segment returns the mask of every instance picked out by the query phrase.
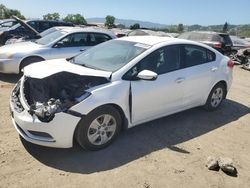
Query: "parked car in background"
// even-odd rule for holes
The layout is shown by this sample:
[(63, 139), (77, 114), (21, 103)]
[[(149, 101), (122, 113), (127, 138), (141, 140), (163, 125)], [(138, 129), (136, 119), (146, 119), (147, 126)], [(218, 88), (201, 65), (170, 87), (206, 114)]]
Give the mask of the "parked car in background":
[(37, 20), (33, 20), (23, 21), (16, 17), (14, 17), (17, 21), (19, 23), (10, 28), (4, 31), (0, 32), (0, 45), (4, 45), (8, 39), (12, 38), (16, 38), (27, 37), (31, 39), (37, 39), (42, 37), (38, 34), (52, 27), (59, 26), (74, 26), (74, 24), (61, 21), (57, 21)]
[(190, 32), (187, 32), (182, 34), (177, 38), (183, 39), (190, 40), (203, 43), (208, 45), (214, 48), (223, 54), (230, 54), (232, 49), (233, 44), (231, 39), (229, 35), (225, 33), (208, 32), (204, 31), (194, 31)]
[(211, 111), (217, 109), (225, 97), (231, 85), (233, 64), (230, 59), (209, 46), (195, 42), (167, 37), (143, 36), (125, 37), (109, 41), (94, 47), (71, 59), (59, 59), (33, 64), (24, 68), (24, 75), (15, 87), (11, 95), (10, 107), (13, 124), (20, 135), (27, 141), (44, 146), (65, 148), (72, 147), (74, 138), (85, 149), (96, 150), (106, 147), (117, 137), (122, 127), (128, 128), (171, 114), (198, 106), (202, 106)]
[(232, 49), (233, 50), (237, 51), (238, 50), (244, 48), (250, 48), (250, 42), (247, 41), (247, 40), (239, 38), (240, 37), (234, 36), (230, 36), (231, 39), (233, 44)]
[(14, 19), (3, 19), (5, 20), (1, 20), (0, 23), (0, 31), (6, 30), (7, 29), (15, 25), (16, 23), (17, 25), (17, 21)]
[(19, 73), (23, 68), (29, 64), (40, 61), (59, 58), (69, 58), (76, 55), (89, 48), (93, 46), (117, 37), (113, 33), (108, 30), (95, 28), (66, 27), (63, 28), (63, 29), (55, 31), (46, 35), (38, 40), (7, 45), (0, 47), (0, 72), (5, 73)]
[(156, 31), (145, 29), (135, 29), (137, 30), (133, 30), (129, 32), (127, 36), (154, 36), (167, 37), (171, 37), (173, 36), (169, 34), (162, 31)]
[[(27, 37), (27, 36), (25, 37), (17, 38), (13, 37), (13, 38), (7, 40), (5, 44), (5, 45), (10, 44), (12, 44), (21, 42), (30, 41), (34, 41), (38, 39)], [(40, 33), (39, 32), (39, 37), (41, 38), (45, 36), (46, 35), (58, 30), (63, 30), (65, 28), (70, 27), (72, 26), (55, 26), (57, 27), (53, 27), (46, 30)]]

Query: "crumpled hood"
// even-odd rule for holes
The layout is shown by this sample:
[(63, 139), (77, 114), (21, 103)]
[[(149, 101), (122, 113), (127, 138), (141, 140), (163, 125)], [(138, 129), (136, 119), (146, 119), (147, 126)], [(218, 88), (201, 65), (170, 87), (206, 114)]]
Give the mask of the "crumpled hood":
[(109, 78), (111, 76), (112, 72), (97, 70), (89, 68), (88, 68), (68, 62), (66, 59), (56, 59), (52, 60), (44, 61), (37, 63), (35, 63), (25, 67), (24, 70), (24, 75), (28, 77), (41, 79), (52, 75), (61, 72), (68, 72), (80, 75), (92, 76)]
[(32, 51), (36, 49), (41, 48), (41, 45), (37, 44), (33, 42), (21, 42), (23, 43), (18, 43), (5, 45), (1, 47), (0, 48), (0, 58), (7, 58), (9, 54), (23, 53)]

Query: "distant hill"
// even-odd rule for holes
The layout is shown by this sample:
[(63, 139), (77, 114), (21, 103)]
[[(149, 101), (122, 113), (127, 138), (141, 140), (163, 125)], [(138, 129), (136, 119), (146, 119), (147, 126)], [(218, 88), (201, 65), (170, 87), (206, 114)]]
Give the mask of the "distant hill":
[[(116, 17), (115, 23), (118, 24), (122, 24), (126, 26), (128, 28), (132, 25), (136, 23), (139, 23), (141, 28), (146, 28), (160, 30), (172, 32), (177, 32), (177, 25), (169, 25), (157, 23), (150, 22), (137, 20), (121, 19), (117, 19)], [(239, 35), (243, 37), (250, 37), (250, 24), (235, 25), (231, 25), (230, 22), (228, 26), (229, 33), (235, 35)], [(196, 24), (192, 25), (184, 25), (184, 31), (214, 31), (221, 32), (223, 28), (224, 24), (218, 25), (214, 25), (204, 26)], [(105, 23), (105, 18), (88, 18), (86, 19), (88, 23)]]
[[(164, 28), (168, 27), (167, 25), (156, 23), (144, 21), (135, 20), (121, 19), (116, 18), (115, 22), (117, 25), (117, 23), (125, 25), (126, 27), (130, 27), (132, 25), (136, 23), (139, 23), (141, 27), (148, 28)], [(88, 18), (86, 19), (88, 23), (105, 23), (105, 18)]]

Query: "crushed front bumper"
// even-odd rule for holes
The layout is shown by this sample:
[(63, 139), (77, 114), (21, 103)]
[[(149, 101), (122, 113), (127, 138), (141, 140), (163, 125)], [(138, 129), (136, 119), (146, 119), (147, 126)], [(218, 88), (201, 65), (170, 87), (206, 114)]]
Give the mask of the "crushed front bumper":
[(53, 120), (47, 123), (41, 122), (34, 114), (33, 116), (28, 113), (27, 109), (17, 111), (15, 103), (14, 105), (13, 100), (10, 100), (10, 108), (12, 121), (14, 126), (20, 135), (27, 141), (36, 144), (44, 146), (62, 148), (69, 148), (73, 146), (73, 142), (74, 132), (77, 125), (81, 118), (63, 112), (55, 114)]

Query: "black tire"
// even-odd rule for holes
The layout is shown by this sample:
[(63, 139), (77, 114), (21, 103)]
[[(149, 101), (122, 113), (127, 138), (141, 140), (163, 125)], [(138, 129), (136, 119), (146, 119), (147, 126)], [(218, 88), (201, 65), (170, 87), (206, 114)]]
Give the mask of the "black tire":
[(40, 57), (29, 57), (25, 59), (21, 62), (19, 69), (19, 70), (20, 75), (22, 73), (21, 70), (26, 66), (36, 62), (44, 61), (44, 59)]
[[(88, 114), (88, 115), (81, 119), (77, 126), (75, 133), (75, 137), (80, 146), (87, 150), (91, 150), (93, 151), (102, 149), (106, 147), (112, 143), (116, 138), (119, 134), (121, 129), (122, 123), (122, 119), (120, 114), (117, 109), (112, 106), (108, 105), (97, 108)], [(106, 143), (98, 145), (91, 143), (88, 137), (89, 132), (91, 129), (90, 127), (92, 122), (98, 118), (99, 117), (104, 115), (108, 115), (112, 116), (115, 120), (116, 124), (116, 128), (113, 134), (112, 139), (110, 135), (110, 141), (109, 139)]]
[[(211, 111), (217, 110), (220, 106), (223, 100), (224, 98), (225, 100), (226, 93), (226, 89), (224, 84), (220, 83), (219, 83), (215, 85), (211, 91), (208, 97), (205, 105), (204, 106), (206, 110)], [(219, 103), (214, 102), (213, 95), (213, 93), (214, 95), (216, 91), (217, 93), (218, 89), (220, 92), (220, 90), (222, 91), (222, 95), (220, 101), (217, 102)], [(212, 104), (217, 104), (215, 105)]]

